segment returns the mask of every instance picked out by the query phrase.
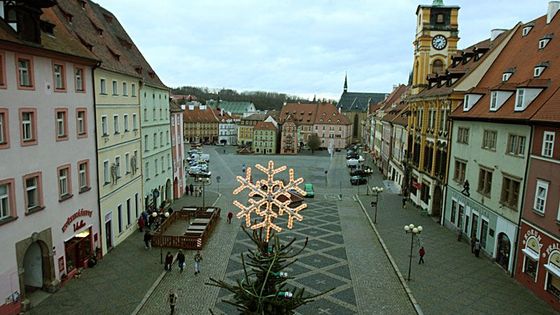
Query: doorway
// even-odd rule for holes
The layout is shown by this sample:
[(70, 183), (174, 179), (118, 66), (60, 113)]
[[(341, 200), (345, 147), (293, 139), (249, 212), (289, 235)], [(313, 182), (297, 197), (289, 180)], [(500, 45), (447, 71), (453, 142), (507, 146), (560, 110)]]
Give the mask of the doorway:
[(477, 237), (478, 227), (478, 216), (477, 214), (473, 212), (472, 217), (472, 222), (471, 235), (470, 233), (471, 239), (475, 238), (479, 238)]
[(434, 188), (434, 196), (432, 204), (432, 216), (437, 217), (439, 218), (441, 214), (442, 191), (439, 185), (436, 184)]
[(113, 248), (112, 237), (112, 222), (113, 221), (109, 220), (105, 223), (105, 230), (106, 242), (107, 252), (111, 250)]
[(509, 255), (511, 247), (511, 245), (510, 241), (508, 237), (505, 233), (500, 233), (498, 236), (498, 248), (497, 253), (496, 260), (499, 265), (506, 270), (508, 270), (509, 264)]
[(24, 282), (25, 290), (26, 294), (34, 292), (43, 288), (43, 270), (42, 251), (38, 241), (34, 241), (28, 248), (24, 256), (23, 262), (24, 268)]

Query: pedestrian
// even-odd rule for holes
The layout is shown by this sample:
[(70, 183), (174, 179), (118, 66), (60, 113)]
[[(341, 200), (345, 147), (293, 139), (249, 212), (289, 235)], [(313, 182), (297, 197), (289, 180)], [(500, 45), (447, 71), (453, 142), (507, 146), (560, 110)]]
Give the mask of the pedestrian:
[(142, 214), (138, 219), (137, 223), (139, 228), (139, 232), (143, 232), (143, 230), (145, 226), (144, 216), (143, 218)]
[(420, 258), (419, 260), (419, 264), (424, 264), (424, 260), (423, 258), (425, 254), (425, 250), (423, 246), (419, 249), (419, 254)]
[(199, 250), (197, 250), (197, 252), (195, 256), (194, 255), (195, 267), (195, 273), (193, 274), (198, 275), (196, 274), (200, 273), (200, 263), (202, 260), (203, 259), (201, 255)]
[(190, 186), (186, 185), (185, 190), (185, 195), (188, 196), (189, 194), (189, 187)]
[(192, 183), (189, 185), (190, 196), (191, 195), (192, 196), (194, 191), (194, 187)]
[(145, 245), (145, 249), (147, 250), (151, 248), (151, 242), (152, 236), (151, 234), (147, 229), (144, 234), (143, 240), (144, 240)]
[(477, 239), (476, 239), (475, 235), (472, 235), (471, 238), (471, 243), (470, 241), (471, 249), (471, 253), (474, 253), (474, 249), (475, 245)]
[(476, 257), (479, 257), (480, 252), (481, 248), (481, 245), (479, 240), (477, 238), (475, 244), (474, 249), (474, 253)]
[(167, 252), (167, 254), (165, 258), (165, 264), (164, 269), (168, 271), (171, 271), (173, 260), (173, 254), (172, 256), (171, 252)]
[(406, 206), (407, 200), (406, 196), (403, 196), (402, 201), (402, 208), (406, 209)]
[(460, 243), (462, 236), (462, 232), (461, 227), (457, 227), (456, 231), (457, 235), (457, 241), (459, 241)]
[(182, 250), (179, 250), (178, 254), (177, 255), (177, 259), (179, 268), (181, 273), (182, 273), (185, 266), (185, 256)]
[(170, 306), (171, 312), (171, 314), (174, 314), (175, 308), (177, 302), (178, 296), (173, 289), (170, 289), (168, 298), (168, 302)]
[(233, 214), (230, 210), (227, 215), (227, 220), (228, 224), (231, 224), (232, 219), (233, 215)]
[(147, 225), (149, 221), (148, 222), (148, 217), (149, 217), (147, 212), (145, 209), (142, 213), (142, 216), (144, 220), (145, 225)]

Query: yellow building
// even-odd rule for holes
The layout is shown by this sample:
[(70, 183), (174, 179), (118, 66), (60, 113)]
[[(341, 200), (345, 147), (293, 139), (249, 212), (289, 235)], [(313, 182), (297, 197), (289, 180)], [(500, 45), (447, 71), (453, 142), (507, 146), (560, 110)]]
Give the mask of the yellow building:
[(58, 5), (62, 11), (73, 17), (66, 25), (76, 36), (76, 40), (82, 44), (101, 60), (101, 65), (93, 71), (97, 138), (98, 181), (100, 200), (100, 222), (101, 236), (100, 245), (103, 254), (121, 242), (136, 229), (136, 219), (143, 210), (142, 195), (143, 197), (142, 176), (140, 164), (142, 154), (140, 132), (139, 90), (142, 83), (142, 67), (134, 64), (139, 52), (113, 14), (97, 5), (72, 1), (61, 1)]
[(185, 141), (192, 143), (201, 143), (210, 144), (217, 143), (219, 132), (219, 121), (213, 109), (204, 105), (199, 103), (195, 104), (188, 104), (183, 113), (184, 123), (184, 135)]
[(246, 117), (241, 118), (238, 128), (238, 142), (237, 140), (238, 145), (252, 147), (252, 144), (254, 136), (254, 126), (259, 122), (264, 121), (267, 117), (267, 115), (261, 114), (253, 114)]

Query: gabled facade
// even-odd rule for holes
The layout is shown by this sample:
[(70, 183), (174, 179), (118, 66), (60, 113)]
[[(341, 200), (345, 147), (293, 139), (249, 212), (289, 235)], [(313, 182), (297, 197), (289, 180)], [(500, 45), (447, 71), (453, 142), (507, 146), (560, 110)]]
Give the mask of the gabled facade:
[(215, 115), (214, 110), (204, 105), (197, 102), (191, 102), (186, 105), (183, 113), (184, 125), (184, 132), (185, 142), (194, 143), (199, 143), (212, 144), (218, 142), (219, 128), (219, 121)]
[(183, 109), (174, 101), (170, 101), (171, 129), (171, 140), (173, 179), (173, 198), (176, 199), (182, 197), (185, 192), (187, 178), (185, 174), (185, 154), (183, 130)]
[[(0, 5), (0, 206), (0, 287), (0, 314), (19, 314), (19, 310), (26, 311), (31, 305), (28, 297), (36, 291), (54, 292), (93, 255), (97, 254), (100, 235), (95, 140), (95, 123), (92, 72), (98, 61), (97, 57), (74, 40), (56, 13), (55, 1), (16, 3), (3, 1)], [(14, 18), (8, 25), (7, 16)]]
[(259, 122), (264, 121), (267, 117), (263, 114), (253, 114), (246, 117), (241, 118), (238, 127), (238, 135), (237, 144), (243, 146), (253, 147), (252, 143), (254, 138), (254, 126)]
[(215, 110), (215, 114), (219, 122), (219, 131), (218, 142), (223, 145), (237, 145), (238, 131), (238, 124), (240, 121), (240, 119), (233, 116), (226, 112), (222, 109), (218, 110)]
[(315, 122), (313, 126), (313, 131), (319, 136), (320, 142), (320, 148), (326, 148), (331, 150), (344, 148), (351, 144), (351, 131), (352, 125), (346, 116), (341, 113), (332, 103), (321, 103), (317, 105), (317, 114), (315, 117)]
[(297, 126), (289, 114), (281, 126), (280, 154), (296, 154), (299, 152), (299, 148), (297, 138)]
[[(530, 122), (555, 96), (559, 85), (560, 71), (553, 65), (560, 61), (557, 43), (552, 41), (545, 47), (539, 47), (539, 40), (550, 33), (560, 30), (560, 19), (547, 20), (547, 15), (530, 22), (531, 30), (526, 32), (527, 24), (516, 27), (511, 34), (511, 38), (477, 85), (465, 93), (462, 104), (452, 113), (453, 129), (445, 221), (446, 225), (461, 228), (466, 235), (480, 239), (483, 251), (507, 271), (513, 273), (516, 246), (525, 247), (523, 230), (519, 231), (524, 196), (535, 181), (527, 186), (528, 163), (532, 143), (537, 142)], [(539, 251), (533, 256), (531, 251), (527, 251), (525, 256), (521, 255), (519, 259), (529, 258), (526, 271), (531, 274), (532, 260), (554, 262), (548, 259), (555, 255), (554, 251)], [(534, 71), (545, 60), (551, 65), (544, 71)], [(543, 271), (549, 279), (554, 276), (554, 268), (551, 272)], [(550, 109), (558, 106), (552, 101)], [(530, 210), (527, 218), (533, 218)]]
[(277, 129), (272, 122), (263, 122), (257, 122), (254, 127), (254, 137), (252, 143), (252, 149), (254, 153), (259, 154), (268, 154), (266, 155), (276, 154), (277, 133)]

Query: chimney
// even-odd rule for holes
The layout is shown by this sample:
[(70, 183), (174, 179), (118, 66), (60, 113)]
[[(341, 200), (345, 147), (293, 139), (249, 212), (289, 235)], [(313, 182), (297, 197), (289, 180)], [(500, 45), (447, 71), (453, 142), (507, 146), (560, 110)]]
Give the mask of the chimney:
[(491, 41), (494, 41), (498, 36), (508, 30), (504, 29), (492, 29), (491, 32), (491, 38), (490, 36)]
[(547, 22), (545, 23), (549, 24), (552, 20), (560, 8), (560, 1), (550, 1), (548, 5), (547, 18)]

